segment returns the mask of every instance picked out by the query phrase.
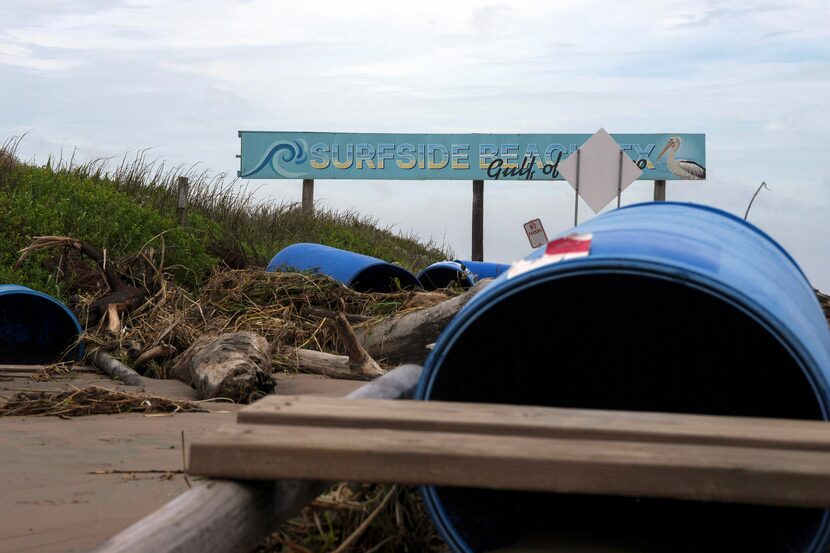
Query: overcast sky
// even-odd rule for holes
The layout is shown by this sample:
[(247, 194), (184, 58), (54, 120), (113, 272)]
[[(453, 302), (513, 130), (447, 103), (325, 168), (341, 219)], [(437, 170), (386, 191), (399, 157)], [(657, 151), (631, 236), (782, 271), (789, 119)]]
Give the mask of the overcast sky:
[[(76, 148), (80, 159), (117, 156), (152, 146), (150, 156), (236, 175), (239, 129), (388, 132), (486, 132), (591, 133), (604, 126), (610, 133), (665, 132), (706, 133), (708, 179), (704, 182), (668, 182), (668, 199), (706, 203), (742, 215), (758, 183), (766, 180), (771, 190), (760, 193), (749, 218), (788, 248), (818, 288), (830, 288), (830, 1), (744, 2), (647, 1), (623, 2), (616, 0), (502, 3), (472, 2), (279, 2), (272, 0), (116, 1), (94, 0), (0, 0), (0, 139), (28, 132), (19, 153), (38, 160)], [(471, 184), (463, 181), (317, 181), (316, 197), (330, 207), (360, 211), (398, 229), (448, 244), (461, 259), (470, 256)], [(540, 216), (550, 236), (573, 224), (573, 190), (560, 182), (502, 182), (485, 184), (485, 260), (509, 262), (524, 256), (530, 250), (521, 223)], [(299, 202), (301, 186), (297, 181), (256, 181), (260, 197)], [(652, 183), (638, 181), (623, 194), (623, 204), (651, 199)], [(579, 208), (583, 220), (593, 215), (584, 202)]]

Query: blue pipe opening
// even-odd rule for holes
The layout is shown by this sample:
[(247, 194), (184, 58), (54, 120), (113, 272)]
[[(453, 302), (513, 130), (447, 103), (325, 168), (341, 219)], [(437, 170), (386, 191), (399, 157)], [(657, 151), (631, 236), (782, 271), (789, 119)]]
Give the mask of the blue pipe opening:
[(458, 260), (435, 263), (427, 267), (418, 275), (418, 279), (426, 290), (433, 290), (456, 286), (465, 289), (472, 287), (479, 280), (487, 278), (495, 278), (509, 269), (509, 265), (489, 262), (479, 262)]
[(473, 286), (476, 281), (475, 275), (467, 269), (459, 261), (445, 261), (432, 264), (419, 273), (417, 277), (421, 283), (425, 290), (431, 291), (456, 286), (462, 289), (467, 289)]
[[(780, 246), (756, 228), (724, 212), (698, 206), (664, 203), (635, 205), (600, 216), (574, 230), (591, 237), (590, 253), (584, 257), (544, 264), (520, 274), (504, 275), (467, 304), (442, 334), (427, 362), (417, 393), (419, 399), (505, 403), (563, 407), (827, 420), (830, 412), (830, 332), (814, 293), (799, 267)], [(509, 546), (537, 544), (549, 551), (730, 551), (826, 553), (830, 539), (827, 510), (640, 498), (426, 487), (423, 491), (425, 503), (440, 532), (456, 552), (487, 551)], [(545, 249), (533, 253), (527, 260), (542, 260)]]
[(81, 360), (83, 352), (82, 346), (77, 344), (77, 338), (82, 331), (80, 323), (75, 316), (65, 305), (49, 295), (16, 285), (0, 285), (0, 363), (9, 364), (48, 364), (64, 360)]

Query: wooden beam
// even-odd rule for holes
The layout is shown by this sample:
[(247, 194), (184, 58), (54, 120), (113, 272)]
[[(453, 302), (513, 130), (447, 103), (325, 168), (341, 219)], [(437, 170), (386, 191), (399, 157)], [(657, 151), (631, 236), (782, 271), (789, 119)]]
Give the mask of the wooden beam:
[(262, 425), (226, 425), (192, 443), (189, 469), (192, 474), (235, 479), (321, 479), (366, 482), (435, 485), (551, 492), (670, 498), (803, 507), (830, 507), (830, 452), (601, 440), (533, 438), (518, 436), (407, 431), (376, 429)]
[(314, 179), (303, 179), (302, 198), (302, 211), (308, 214), (312, 214), (314, 205)]
[(639, 412), (540, 407), (511, 405), (428, 401), (347, 400), (312, 396), (269, 396), (239, 410), (238, 423), (351, 428), (367, 428), (427, 432), (449, 432), (498, 436), (522, 436), (538, 438), (602, 440), (753, 447), (773, 449), (798, 449), (830, 452), (830, 422)]
[(484, 188), (483, 180), (473, 180), (473, 187), (472, 216), (472, 234), (471, 257), (471, 261), (483, 261), (483, 221), (484, 199)]
[(666, 180), (654, 180), (654, 201), (665, 201), (666, 197)]
[[(4, 364), (0, 364), (0, 372), (7, 373), (20, 373), (22, 374), (35, 373), (49, 366), (40, 364), (34, 365)], [(73, 365), (67, 368), (73, 373), (98, 373), (98, 369), (84, 366)]]
[(285, 512), (295, 512), (288, 506), (293, 502), (304, 504), (312, 501), (324, 486), (320, 484), (289, 482), (236, 482), (219, 480), (197, 486), (177, 497), (160, 509), (110, 539), (93, 551), (99, 553), (142, 553), (171, 552), (188, 553), (250, 551), (285, 518)]

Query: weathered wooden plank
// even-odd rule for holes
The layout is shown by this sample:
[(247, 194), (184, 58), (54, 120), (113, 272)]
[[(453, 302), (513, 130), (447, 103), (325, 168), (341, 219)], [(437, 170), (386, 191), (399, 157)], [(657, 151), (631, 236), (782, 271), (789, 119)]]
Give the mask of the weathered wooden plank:
[[(9, 374), (14, 373), (35, 373), (47, 367), (47, 365), (16, 365), (0, 364), (0, 372)], [(69, 369), (74, 373), (90, 373), (94, 374), (99, 372), (97, 368), (73, 365)]]
[(554, 492), (660, 497), (789, 506), (830, 507), (830, 456), (828, 452), (618, 441), (558, 439), (372, 429), (261, 425), (227, 425), (191, 444), (190, 473), (208, 476), (239, 479), (320, 479), (386, 483), (422, 484)]
[(830, 451), (830, 422), (814, 421), (660, 413), (537, 407), (531, 406), (430, 401), (426, 402), (411, 401), (353, 400), (304, 396), (270, 396), (242, 409), (237, 416), (240, 423), (389, 429), (572, 439), (654, 441), (673, 443)]

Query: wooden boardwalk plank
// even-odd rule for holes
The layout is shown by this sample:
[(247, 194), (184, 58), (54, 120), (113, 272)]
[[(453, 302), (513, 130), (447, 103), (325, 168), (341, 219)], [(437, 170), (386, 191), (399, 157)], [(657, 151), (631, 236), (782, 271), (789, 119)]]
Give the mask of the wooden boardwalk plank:
[(823, 421), (807, 421), (738, 417), (724, 417), (678, 414), (551, 408), (511, 405), (389, 400), (354, 400), (301, 396), (269, 396), (239, 411), (238, 418), (239, 423), (388, 429), (571, 439), (617, 440), (671, 443), (830, 451), (830, 423)]
[[(13, 373), (35, 373), (47, 367), (46, 365), (31, 365), (9, 364), (0, 364), (0, 372), (12, 374)], [(75, 365), (70, 366), (72, 372), (77, 373), (96, 373), (99, 371), (93, 367), (90, 367)]]
[(238, 424), (223, 427), (191, 444), (189, 471), (194, 474), (233, 479), (311, 479), (410, 484), (424, 484), (556, 492), (641, 496), (793, 506), (830, 507), (830, 452), (650, 442), (546, 438), (537, 437), (373, 429)]

